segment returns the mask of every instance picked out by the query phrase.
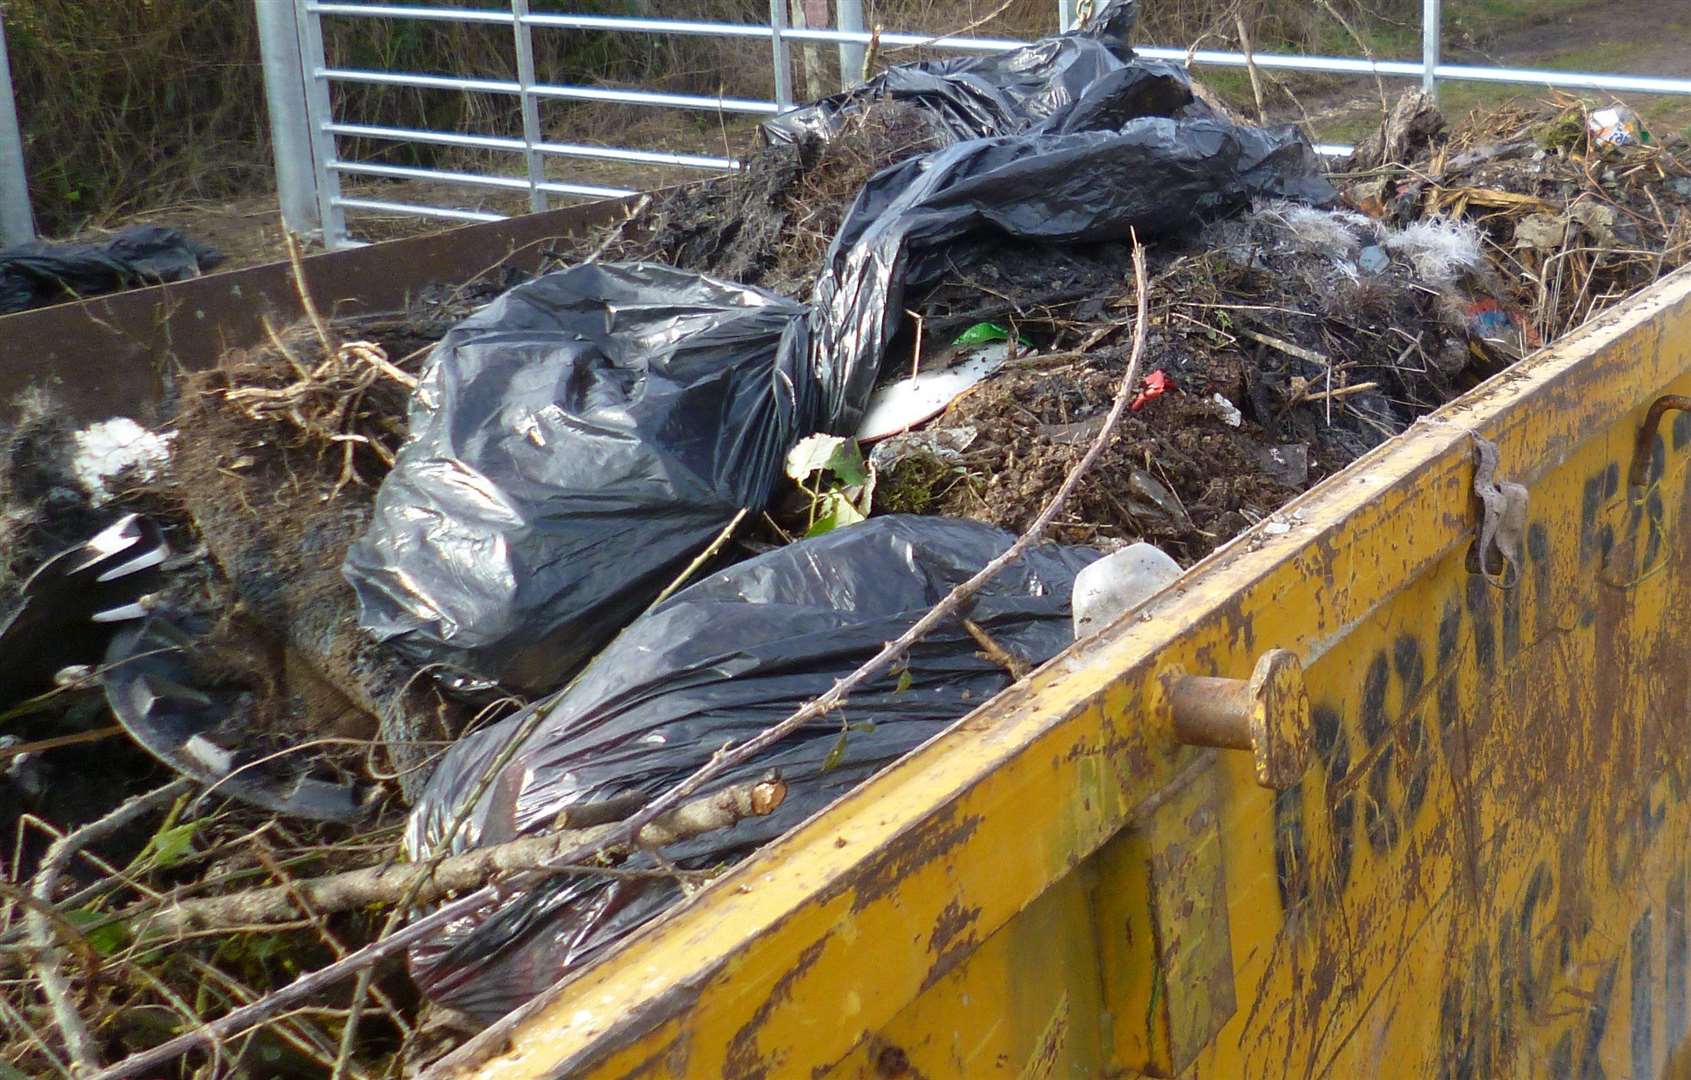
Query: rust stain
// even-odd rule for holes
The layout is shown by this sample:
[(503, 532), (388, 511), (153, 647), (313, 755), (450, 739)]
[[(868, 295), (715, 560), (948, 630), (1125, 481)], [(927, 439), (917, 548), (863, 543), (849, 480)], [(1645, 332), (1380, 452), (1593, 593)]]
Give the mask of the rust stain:
[(770, 1069), (781, 1062), (770, 1062), (763, 1057), (758, 1046), (758, 1038), (762, 1028), (776, 1008), (787, 1000), (795, 983), (816, 963), (827, 943), (827, 938), (812, 943), (802, 951), (791, 968), (776, 981), (769, 994), (745, 1025), (741, 1027), (730, 1041), (724, 1061), (724, 1075), (739, 1080), (764, 1080), (771, 1075)]
[(981, 908), (977, 906), (965, 908), (953, 899), (938, 915), (926, 949), (933, 959), (921, 987), (923, 991), (927, 990), (971, 953), (980, 944), (973, 928), (980, 918)]
[(884, 846), (830, 890), (827, 899), (848, 888), (853, 890), (852, 913), (860, 913), (870, 905), (894, 892), (907, 877), (920, 868), (940, 859), (967, 841), (979, 827), (982, 819), (976, 814), (957, 819), (955, 806), (921, 822)]
[(907, 1053), (901, 1046), (887, 1042), (880, 1045), (873, 1051), (874, 1075), (882, 1080), (925, 1080), (924, 1074), (912, 1064)]
[(1070, 1001), (1066, 991), (1061, 997), (1032, 1054), (1018, 1074), (1017, 1080), (1046, 1080), (1053, 1074), (1066, 1046), (1070, 1025)]

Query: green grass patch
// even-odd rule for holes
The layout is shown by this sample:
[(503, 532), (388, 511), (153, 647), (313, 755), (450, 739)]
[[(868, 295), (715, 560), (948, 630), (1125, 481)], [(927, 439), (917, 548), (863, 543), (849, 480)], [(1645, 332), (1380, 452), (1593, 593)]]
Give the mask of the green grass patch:
[(1446, 31), (1481, 42), (1500, 33), (1519, 28), (1545, 24), (1564, 14), (1592, 6), (1592, 0), (1453, 0), (1445, 5), (1443, 18)]

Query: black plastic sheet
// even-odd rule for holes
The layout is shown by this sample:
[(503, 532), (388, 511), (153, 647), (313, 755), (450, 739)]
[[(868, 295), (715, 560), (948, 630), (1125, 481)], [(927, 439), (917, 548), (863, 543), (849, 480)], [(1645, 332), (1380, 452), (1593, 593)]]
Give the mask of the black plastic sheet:
[(1127, 43), (1137, 14), (1134, 0), (1122, 0), (1099, 12), (1085, 29), (1044, 39), (1024, 47), (990, 55), (946, 58), (891, 67), (859, 85), (765, 121), (760, 129), (770, 142), (791, 142), (808, 137), (828, 138), (839, 131), (846, 117), (874, 102), (890, 100), (918, 108), (930, 119), (936, 134), (950, 141), (1041, 131), (1074, 131), (1116, 126), (1136, 116), (1167, 115), (1192, 99), (1185, 75), (1173, 65), (1135, 60)]
[(68, 244), (28, 243), (0, 251), (0, 314), (136, 287), (189, 279), (214, 268), (223, 261), (220, 255), (171, 228), (153, 225), (127, 227), (102, 243)]
[(125, 626), (110, 642), (101, 681), (114, 716), (134, 741), (159, 761), (217, 794), (286, 815), (349, 824), (368, 816), (379, 790), (316, 768), (306, 747), (290, 738), (257, 738), (252, 727), (253, 693), (225, 684), (200, 685), (192, 658), (206, 647), (204, 620), (158, 614)]
[[(1011, 534), (976, 522), (891, 515), (854, 525), (745, 561), (685, 589), (628, 627), (565, 692), (540, 706), (540, 724), (500, 770), (449, 849), (456, 852), (545, 831), (561, 809), (630, 793), (655, 797), (706, 762), (728, 740), (742, 741), (785, 718), (867, 659), (1012, 542)], [(669, 847), (664, 853), (684, 868), (733, 863), (778, 836), (1002, 690), (1011, 681), (1003, 666), (986, 658), (958, 620), (944, 624), (912, 651), (906, 668), (889, 671), (852, 695), (844, 711), (819, 721), (705, 787), (708, 792), (778, 769), (790, 792), (775, 813)], [(663, 910), (679, 895), (670, 881), (589, 877), (560, 877), (514, 897), (495, 911), (459, 923), (412, 954), (413, 975), (434, 999), (489, 1021), (517, 1006)], [(967, 613), (1005, 648), (1037, 664), (1071, 643), (1070, 600), (1074, 575), (1099, 553), (1051, 545), (1033, 549), (987, 585)], [(434, 851), (465, 799), (525, 720), (522, 713), (464, 739), (447, 753), (414, 810), (407, 843), (414, 858)]]
[(146, 615), (136, 602), (161, 584), (160, 569), (171, 553), (158, 526), (147, 518), (128, 513), (81, 544), (67, 549), (42, 564), (24, 582), (15, 599), (0, 605), (0, 711), (53, 688), (56, 674), (65, 667), (99, 663), (118, 624)]
[(589, 264), (550, 274), (513, 289), (451, 330), (434, 351), (412, 401), (409, 439), (379, 491), (372, 525), (348, 553), (344, 571), (359, 597), (361, 625), (419, 665), (444, 665), (462, 687), (496, 684), (531, 694), (550, 692), (644, 608), (744, 508), (764, 505), (792, 443), (815, 430), (816, 392), (807, 364), (806, 313), (803, 306), (759, 290), (661, 266)]
[(1336, 198), (1313, 148), (1296, 129), (1245, 129), (1219, 117), (1186, 118), (1145, 117), (1129, 121), (1121, 130), (976, 139), (900, 163), (874, 176), (858, 195), (832, 245), (811, 301), (814, 362), (828, 410), (821, 420), (827, 431), (853, 431), (879, 374), (881, 360), (899, 325), (905, 292), (931, 282), (948, 268), (948, 246), (968, 236), (1065, 243), (1126, 239), (1133, 230), (1146, 239), (1179, 232), (1247, 206), (1253, 198), (1287, 198), (1325, 205)]

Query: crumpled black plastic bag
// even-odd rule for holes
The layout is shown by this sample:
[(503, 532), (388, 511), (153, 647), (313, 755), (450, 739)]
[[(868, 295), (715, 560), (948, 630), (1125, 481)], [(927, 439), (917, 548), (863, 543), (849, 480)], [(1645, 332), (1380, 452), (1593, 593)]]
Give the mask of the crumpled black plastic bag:
[[(1014, 541), (1011, 534), (984, 524), (944, 518), (888, 516), (846, 527), (745, 561), (685, 589), (630, 626), (560, 696), (536, 706), (545, 716), (489, 787), (449, 849), (456, 852), (545, 831), (564, 807), (634, 792), (653, 798), (704, 764), (725, 741), (747, 739), (826, 691)], [(786, 800), (774, 813), (665, 849), (678, 866), (697, 868), (732, 863), (789, 829), (1005, 688), (1011, 679), (953, 619), (912, 650), (907, 667), (887, 672), (851, 696), (847, 705), (706, 786), (707, 793), (778, 769), (789, 787)], [(488, 1021), (502, 1015), (589, 961), (673, 902), (679, 893), (670, 881), (588, 877), (559, 877), (513, 898), (496, 911), (459, 922), (412, 953), (412, 974), (430, 997)], [(967, 613), (1004, 647), (1037, 664), (1071, 643), (1070, 600), (1075, 573), (1100, 555), (1093, 550), (1049, 545), (1033, 549), (986, 585)], [(523, 722), (526, 712), (467, 737), (449, 751), (414, 808), (407, 843), (415, 859), (433, 852), (465, 799)]]
[(815, 430), (816, 392), (807, 364), (806, 309), (773, 294), (662, 266), (588, 264), (546, 275), (511, 290), (452, 329), (434, 350), (411, 404), (409, 439), (378, 493), (372, 525), (349, 552), (343, 571), (359, 597), (361, 625), (418, 665), (445, 664), (460, 686), (473, 689), (494, 683), (531, 695), (550, 692), (644, 608), (742, 508), (765, 504), (791, 444)]
[(1085, 28), (997, 54), (946, 58), (892, 67), (847, 90), (769, 119), (760, 126), (766, 141), (779, 143), (837, 134), (845, 117), (875, 101), (890, 100), (918, 107), (929, 117), (938, 136), (954, 141), (1036, 131), (1073, 131), (1116, 125), (1138, 115), (1166, 115), (1192, 99), (1186, 79), (1176, 66), (1134, 61), (1128, 42), (1137, 15), (1135, 0), (1119, 0), (1098, 13)]
[(213, 269), (223, 261), (222, 256), (171, 228), (153, 225), (127, 227), (102, 243), (66, 244), (31, 242), (0, 251), (0, 315), (130, 288), (184, 280)]
[(1147, 238), (1178, 232), (1244, 207), (1255, 198), (1286, 198), (1325, 205), (1336, 198), (1313, 148), (1296, 129), (1247, 129), (1215, 116), (1186, 119), (1145, 117), (1129, 121), (1121, 130), (1025, 135), (967, 141), (893, 166), (875, 175), (860, 192), (834, 240), (811, 299), (814, 361), (828, 410), (822, 419), (826, 431), (854, 431), (878, 376), (882, 357), (897, 330), (905, 292), (936, 279), (947, 267), (947, 247), (966, 236), (999, 234), (1012, 238), (1063, 243), (1126, 239), (1132, 229)]
[[(1041, 112), (1026, 133), (964, 140), (881, 171), (868, 181), (847, 213), (805, 312), (800, 305), (671, 269), (581, 267), (520, 288), (453, 331), (440, 346), (413, 411), (414, 442), (379, 492), (376, 523), (348, 557), (347, 575), (360, 595), (361, 625), (420, 665), (447, 665), (461, 687), (501, 685), (531, 695), (550, 691), (649, 602), (740, 508), (762, 509), (792, 443), (811, 432), (854, 433), (902, 315), (904, 294), (939, 278), (955, 241), (997, 237), (1046, 243), (1105, 241), (1178, 232), (1266, 197), (1328, 203), (1336, 197), (1311, 146), (1296, 130), (1243, 128), (1198, 106), (1179, 70), (1123, 61), (1098, 38), (1072, 33), (1004, 58), (1003, 72), (1032, 74), (981, 116), (1012, 126), (1015, 106)], [(648, 386), (639, 371), (665, 372), (680, 347), (686, 361)], [(615, 354), (616, 379), (598, 373), (604, 351)], [(1042, 96), (1055, 56), (1071, 60)], [(537, 417), (547, 417), (544, 444), (530, 444)], [(692, 312), (685, 324), (666, 321), (671, 305)], [(575, 385), (584, 377), (605, 383), (589, 396)], [(1139, 115), (1152, 107), (1179, 112), (1179, 117)], [(709, 387), (696, 403), (682, 385)]]

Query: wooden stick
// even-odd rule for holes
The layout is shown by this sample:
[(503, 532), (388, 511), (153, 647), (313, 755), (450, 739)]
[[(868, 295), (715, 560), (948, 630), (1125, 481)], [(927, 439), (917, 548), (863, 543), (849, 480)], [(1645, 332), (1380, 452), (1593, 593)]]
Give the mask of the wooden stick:
[(1284, 339), (1247, 328), (1238, 328), (1237, 333), (1291, 356), (1324, 366), (1329, 366), (1331, 361), (1324, 355)]
[[(597, 842), (618, 830), (616, 823), (519, 839), (442, 859), (438, 864), (388, 864), (227, 895), (181, 901), (150, 916), (143, 925), (147, 934), (179, 934), (197, 930), (297, 920), (302, 907), (312, 917), (374, 905), (428, 904), (454, 892), (478, 888), (497, 878), (547, 865), (568, 849)], [(662, 847), (702, 833), (727, 828), (748, 817), (766, 816), (780, 806), (786, 795), (786, 784), (777, 778), (735, 786), (686, 804), (640, 829), (639, 846)]]
[(1026, 661), (1010, 652), (992, 637), (989, 632), (971, 619), (963, 618), (962, 624), (971, 637), (980, 645), (986, 657), (1006, 669), (1013, 679), (1018, 681), (1026, 675), (1030, 669)]
[(686, 567), (652, 602), (647, 608), (648, 612), (655, 608), (684, 586), (695, 573), (719, 552), (732, 536), (749, 512), (749, 508), (741, 508), (707, 548)]
[(1329, 401), (1351, 396), (1380, 388), (1378, 383), (1370, 381), (1334, 389), (1311, 392), (1306, 390), (1299, 400), (1311, 402), (1325, 400)]
[(100, 740), (123, 733), (124, 729), (121, 725), (114, 724), (89, 731), (47, 738), (0, 749), (0, 761), (24, 754), (38, 752)]

